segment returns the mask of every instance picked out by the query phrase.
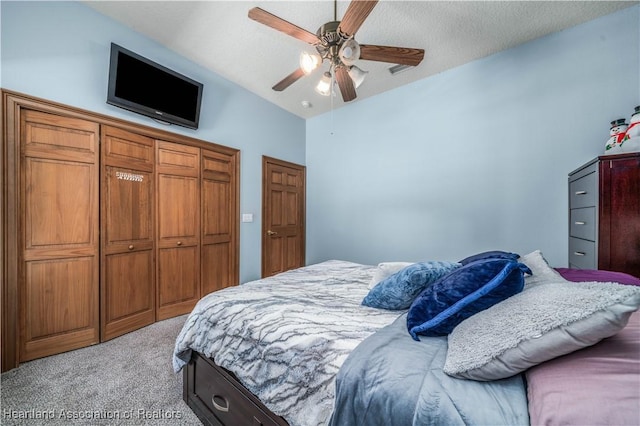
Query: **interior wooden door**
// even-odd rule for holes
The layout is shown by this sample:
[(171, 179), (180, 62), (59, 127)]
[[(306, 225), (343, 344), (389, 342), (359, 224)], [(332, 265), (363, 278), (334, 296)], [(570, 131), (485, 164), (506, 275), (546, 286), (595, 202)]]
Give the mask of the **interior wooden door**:
[(201, 292), (202, 296), (214, 291), (230, 286), (238, 284), (238, 274), (235, 238), (237, 230), (236, 157), (208, 150), (202, 149), (201, 190), (202, 219), (201, 224)]
[(21, 213), (20, 217), (21, 251), (19, 285), (20, 351), (19, 358), (21, 362), (86, 346), (99, 342), (99, 245), (98, 148), (99, 126), (93, 122), (26, 110), (21, 115)]
[(155, 322), (154, 205), (154, 139), (109, 126), (103, 126), (101, 133), (102, 167), (101, 216), (101, 340), (108, 340)]
[(266, 277), (305, 265), (305, 207), (306, 203), (305, 180), (305, 167), (295, 164), (263, 156), (263, 208), (262, 257), (262, 276)]
[(200, 148), (162, 141), (156, 141), (157, 228), (157, 298), (156, 319), (161, 320), (190, 312), (200, 298)]

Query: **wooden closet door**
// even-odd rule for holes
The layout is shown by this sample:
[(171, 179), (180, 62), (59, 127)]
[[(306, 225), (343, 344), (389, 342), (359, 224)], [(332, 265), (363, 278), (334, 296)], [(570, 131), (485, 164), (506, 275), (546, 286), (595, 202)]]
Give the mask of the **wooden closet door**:
[(102, 238), (101, 269), (101, 340), (108, 340), (155, 322), (154, 205), (154, 170), (155, 156), (153, 139), (112, 127), (102, 126), (102, 180), (101, 203), (102, 208), (101, 223)]
[(190, 312), (200, 298), (200, 149), (188, 146), (156, 140), (157, 224), (158, 233), (157, 250), (157, 304), (156, 319), (161, 320)]
[(202, 253), (201, 262), (201, 292), (202, 296), (217, 290), (237, 284), (238, 280), (236, 262), (235, 238), (237, 217), (236, 208), (236, 166), (235, 157), (203, 149), (202, 154), (201, 189), (202, 219), (201, 234)]
[(21, 249), (19, 289), (20, 349), (19, 358), (21, 362), (90, 345), (99, 342), (99, 270), (98, 143), (99, 129), (97, 123), (32, 111), (24, 111), (21, 115)]

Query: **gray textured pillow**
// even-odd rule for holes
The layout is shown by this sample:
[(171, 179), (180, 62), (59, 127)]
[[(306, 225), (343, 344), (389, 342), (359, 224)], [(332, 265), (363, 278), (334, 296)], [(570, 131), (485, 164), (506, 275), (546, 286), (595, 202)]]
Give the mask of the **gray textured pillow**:
[(640, 287), (612, 283), (590, 282), (573, 283), (560, 278), (554, 281), (539, 282), (520, 293), (469, 318), (458, 325), (448, 337), (448, 351), (444, 368), (445, 373), (454, 377), (485, 381), (510, 377), (540, 363), (594, 344), (617, 333), (626, 325), (629, 317), (640, 305)]

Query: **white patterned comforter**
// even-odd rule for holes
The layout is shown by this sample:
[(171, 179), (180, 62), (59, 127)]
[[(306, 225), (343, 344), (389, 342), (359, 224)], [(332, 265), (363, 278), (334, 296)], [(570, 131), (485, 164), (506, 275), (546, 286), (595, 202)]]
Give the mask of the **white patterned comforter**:
[(362, 340), (395, 320), (404, 311), (387, 311), (361, 306), (361, 302), (368, 291), (367, 287), (375, 267), (334, 260), (286, 272), (272, 277), (211, 293), (200, 300), (188, 318), (176, 341), (173, 360), (174, 371), (178, 373), (189, 360), (193, 350), (213, 359), (218, 365), (234, 373), (242, 384), (253, 393), (273, 412), (284, 417), (292, 426), (327, 425), (333, 408), (335, 392), (335, 376), (348, 355)]

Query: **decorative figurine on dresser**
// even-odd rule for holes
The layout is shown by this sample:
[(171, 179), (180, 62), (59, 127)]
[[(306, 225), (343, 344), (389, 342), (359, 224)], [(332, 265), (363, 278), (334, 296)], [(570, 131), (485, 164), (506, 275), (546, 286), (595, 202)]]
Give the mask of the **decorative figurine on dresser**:
[(569, 266), (574, 268), (593, 269), (601, 269), (624, 272), (640, 278), (640, 152), (599, 156), (569, 174)]
[(631, 117), (630, 123), (627, 129), (622, 142), (621, 143), (621, 147), (623, 152), (640, 152), (640, 106), (636, 106), (633, 114)]
[(624, 118), (620, 118), (612, 121), (610, 129), (610, 136), (605, 145), (605, 155), (618, 154), (622, 152), (622, 142), (625, 136), (628, 126)]

